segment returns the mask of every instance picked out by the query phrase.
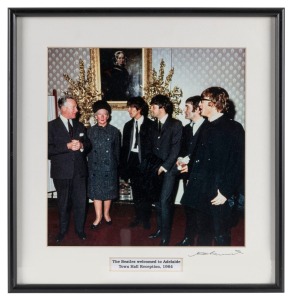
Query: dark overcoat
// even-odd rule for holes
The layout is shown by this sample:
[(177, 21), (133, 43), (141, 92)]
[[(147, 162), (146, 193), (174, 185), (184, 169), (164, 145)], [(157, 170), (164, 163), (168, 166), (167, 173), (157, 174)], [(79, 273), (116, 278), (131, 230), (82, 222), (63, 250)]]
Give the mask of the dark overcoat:
[[(192, 166), (194, 161), (194, 155), (192, 155), (196, 149), (198, 142), (201, 138), (202, 131), (203, 131), (205, 127), (208, 123), (207, 119), (204, 119), (203, 123), (201, 125), (197, 130), (195, 134), (193, 136), (193, 130), (190, 124), (185, 125), (183, 129), (182, 140), (180, 152), (179, 156), (183, 157), (188, 156), (189, 156), (190, 160), (188, 164), (189, 171), (190, 170), (192, 170)], [(188, 179), (189, 175), (189, 173), (182, 173), (181, 176), (183, 178)]]
[(202, 132), (197, 148), (193, 153), (193, 166), (189, 177), (189, 181), (181, 200), (182, 204), (205, 211), (210, 211), (211, 205), (210, 201), (216, 197), (218, 189), (228, 200), (233, 195), (239, 193), (239, 188), (243, 186), (244, 176), (244, 130), (241, 124), (233, 120), (229, 119), (224, 115), (212, 122), (209, 122)]

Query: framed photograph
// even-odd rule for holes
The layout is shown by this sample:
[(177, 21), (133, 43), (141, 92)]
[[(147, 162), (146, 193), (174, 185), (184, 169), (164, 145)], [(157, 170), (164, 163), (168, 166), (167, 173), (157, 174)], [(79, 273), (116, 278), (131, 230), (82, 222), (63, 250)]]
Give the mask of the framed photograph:
[[(196, 9), (192, 8), (178, 9), (137, 9), (38, 9), (10, 8), (9, 13), (9, 235), (9, 292), (261, 292), (284, 292), (284, 233), (283, 206), (284, 154), (284, 8), (240, 9)], [(176, 200), (170, 245), (162, 248), (156, 240), (149, 240), (148, 236), (155, 228), (155, 214), (151, 219), (150, 228), (136, 227), (132, 229), (127, 226), (134, 214), (132, 203), (124, 199), (126, 186), (122, 183), (120, 187), (120, 201), (112, 205), (113, 224), (103, 223), (99, 230), (90, 231), (89, 226), (94, 220), (94, 203), (88, 202), (86, 226), (87, 240), (80, 239), (74, 230), (74, 219), (70, 220), (70, 229), (61, 244), (56, 244), (55, 236), (59, 227), (58, 204), (54, 184), (50, 180), (48, 160), (48, 121), (58, 118), (57, 99), (73, 87), (81, 91), (87, 91), (96, 100), (106, 100), (112, 107), (111, 123), (122, 133), (124, 126), (130, 119), (126, 104), (128, 99), (135, 96), (145, 97), (156, 89), (166, 88), (178, 107), (175, 117), (185, 125), (189, 123), (183, 112), (186, 99), (200, 93), (210, 86), (223, 87), (229, 92), (231, 109), (228, 117), (240, 123), (245, 131), (245, 199), (242, 203), (240, 221), (232, 228), (232, 242), (230, 246), (219, 247), (214, 243), (206, 247), (195, 243), (187, 247), (176, 246), (176, 239), (184, 236), (185, 218), (184, 210), (180, 202), (185, 188), (179, 187)], [(117, 28), (129, 28), (128, 37), (117, 35)]]
[[(225, 87), (229, 92), (229, 117), (245, 127), (245, 70), (247, 53), (245, 48), (210, 48), (161, 47), (149, 49), (142, 48), (142, 52), (147, 54), (145, 59), (157, 72), (145, 72), (149, 75), (145, 81), (151, 83), (142, 90), (144, 97), (158, 88), (161, 89), (166, 86), (164, 77), (169, 75), (166, 71), (173, 70), (174, 78), (170, 84), (180, 86), (175, 91), (182, 90), (186, 99), (193, 96), (195, 90), (200, 91), (205, 89), (207, 85), (220, 85), (225, 81)], [(72, 228), (68, 232), (67, 237), (61, 244), (65, 246), (158, 246), (158, 239), (140, 238), (140, 234), (149, 235), (156, 223), (155, 218), (156, 213), (154, 208), (151, 214), (151, 224), (139, 224), (149, 228), (150, 232), (145, 230), (141, 231), (141, 226), (128, 227), (134, 217), (134, 205), (135, 199), (134, 194), (139, 194), (142, 202), (145, 198), (148, 203), (154, 202), (153, 194), (145, 195), (150, 191), (142, 188), (138, 191), (130, 188), (132, 181), (128, 179), (129, 186), (125, 185), (122, 178), (119, 198), (111, 206), (111, 214), (120, 225), (116, 228), (117, 224), (109, 228), (103, 228), (104, 237), (98, 240), (96, 232), (89, 230), (87, 242), (76, 239)], [(97, 61), (101, 60), (97, 53), (101, 49), (93, 48), (85, 48), (58, 47), (48, 49), (48, 95), (55, 90), (58, 95), (69, 82), (62, 81), (64, 69), (73, 81), (75, 76), (80, 83), (74, 85), (81, 87), (84, 81), (86, 87), (86, 80), (80, 81), (80, 74), (84, 74), (93, 69), (93, 78), (99, 78), (100, 73), (96, 71)], [(170, 245), (175, 245), (182, 239), (185, 217), (180, 204), (184, 189), (184, 181), (181, 177), (179, 181), (179, 186), (175, 185), (173, 195), (175, 205), (173, 221), (174, 225)], [(48, 214), (48, 246), (56, 246), (55, 238), (58, 230), (58, 224), (57, 193), (50, 178), (48, 184), (49, 201)], [(231, 246), (245, 246), (245, 216), (244, 209), (236, 210), (234, 205)], [(129, 121), (129, 112), (113, 111), (110, 124), (116, 127), (123, 135), (123, 145), (127, 144), (126, 140), (127, 135), (124, 131), (125, 124)], [(184, 116), (184, 100), (172, 114), (178, 120), (188, 127), (188, 121)], [(86, 228), (90, 228), (90, 222), (95, 219), (94, 205), (89, 203), (86, 221)], [(57, 116), (54, 96), (48, 96), (54, 100), (50, 102), (49, 109), (53, 114), (48, 114), (48, 121), (54, 120)], [(78, 64), (81, 59), (79, 74), (71, 67)], [(81, 98), (80, 108), (83, 116), (84, 102)], [(119, 177), (123, 177), (123, 168), (120, 168)], [(98, 79), (94, 87), (99, 86), (101, 81)], [(149, 178), (144, 178), (143, 183), (147, 184)], [(224, 66), (224, 72), (218, 73)], [(214, 67), (210, 68), (211, 59)], [(186, 76), (187, 69), (191, 76)], [(113, 108), (113, 101), (108, 101)], [(196, 240), (191, 244), (198, 245)], [(103, 164), (100, 160), (99, 167)], [(99, 151), (97, 148), (91, 151)], [(113, 49), (108, 52), (112, 53)]]

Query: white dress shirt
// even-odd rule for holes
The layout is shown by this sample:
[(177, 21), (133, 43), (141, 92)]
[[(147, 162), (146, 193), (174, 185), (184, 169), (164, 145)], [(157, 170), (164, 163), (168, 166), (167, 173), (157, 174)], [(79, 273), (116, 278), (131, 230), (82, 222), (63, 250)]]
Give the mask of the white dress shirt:
[(163, 126), (163, 125), (166, 121), (168, 117), (168, 114), (167, 114), (159, 120), (161, 122), (162, 126)]
[[(161, 122), (163, 128), (163, 125), (166, 121), (168, 117), (168, 114), (166, 114), (166, 115), (157, 121)], [(167, 170), (165, 168), (161, 166), (160, 169), (161, 167), (166, 174), (167, 172)]]
[(136, 123), (137, 121), (138, 129), (138, 133), (140, 132), (140, 128), (144, 120), (144, 116), (141, 116), (138, 120), (134, 119), (133, 129), (133, 133), (132, 144), (131, 151), (134, 152), (138, 153), (139, 149), (138, 150), (139, 146), (138, 144), (137, 148), (134, 148), (135, 142), (135, 137)]
[[(204, 121), (204, 118), (202, 117), (200, 117), (200, 119), (196, 121), (197, 122), (191, 122), (190, 127), (191, 125), (192, 127), (192, 128), (193, 130), (193, 135), (195, 135), (195, 134)], [(192, 126), (192, 124), (192, 123), (195, 125)]]
[(64, 124), (68, 132), (69, 132), (68, 123), (68, 119), (70, 123), (73, 127), (73, 125), (72, 120), (70, 119), (65, 118), (64, 116), (60, 114), (60, 118)]

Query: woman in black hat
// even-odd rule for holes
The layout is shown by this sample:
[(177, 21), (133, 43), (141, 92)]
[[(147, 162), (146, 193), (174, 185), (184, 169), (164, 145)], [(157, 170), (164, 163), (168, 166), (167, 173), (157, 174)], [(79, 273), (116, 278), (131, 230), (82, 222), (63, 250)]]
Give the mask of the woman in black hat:
[(93, 110), (97, 124), (92, 127), (88, 130), (88, 136), (92, 145), (92, 149), (88, 156), (89, 177), (88, 186), (88, 194), (89, 198), (94, 200), (94, 205), (96, 214), (96, 218), (92, 224), (90, 229), (97, 229), (101, 223), (103, 217), (108, 225), (112, 224), (110, 213), (111, 201), (118, 197), (118, 167), (120, 151), (120, 131), (115, 127), (109, 124), (111, 113), (111, 106), (105, 101), (100, 100), (93, 104)]

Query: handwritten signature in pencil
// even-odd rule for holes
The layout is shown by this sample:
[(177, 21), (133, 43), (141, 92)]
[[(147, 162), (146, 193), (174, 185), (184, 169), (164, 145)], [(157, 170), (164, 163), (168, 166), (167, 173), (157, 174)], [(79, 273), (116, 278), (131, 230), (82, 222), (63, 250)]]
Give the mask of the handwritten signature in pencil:
[(220, 256), (227, 256), (232, 255), (230, 256), (245, 254), (240, 250), (234, 250), (230, 252), (225, 252), (221, 253), (223, 252), (211, 251), (209, 252), (199, 251), (195, 253), (187, 255), (190, 257), (201, 255), (205, 255)]

